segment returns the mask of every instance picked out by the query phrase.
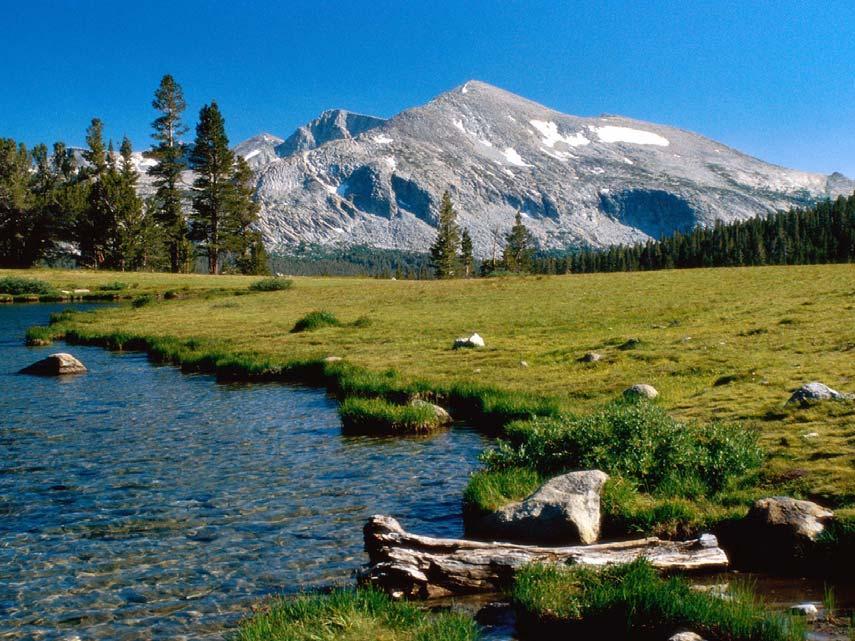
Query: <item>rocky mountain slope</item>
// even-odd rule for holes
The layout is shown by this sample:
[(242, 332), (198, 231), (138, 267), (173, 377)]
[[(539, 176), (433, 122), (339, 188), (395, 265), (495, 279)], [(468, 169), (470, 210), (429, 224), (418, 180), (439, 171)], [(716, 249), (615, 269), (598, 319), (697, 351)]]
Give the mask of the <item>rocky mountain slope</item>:
[(271, 250), (284, 250), (295, 241), (328, 244), (345, 243), (425, 252), (434, 238), (438, 204), (443, 190), (450, 190), (461, 224), (471, 230), (477, 255), (487, 256), (510, 226), (518, 209), (543, 249), (580, 245), (603, 246), (636, 241), (695, 226), (741, 219), (853, 191), (855, 183), (839, 174), (828, 176), (776, 167), (696, 134), (671, 127), (616, 116), (576, 117), (558, 112), (482, 82), (471, 81), (423, 105), (386, 120), (330, 110), (279, 144), (259, 140), (245, 152), (260, 160), (280, 155), (266, 164), (258, 163), (258, 197), (262, 207), (260, 227)]

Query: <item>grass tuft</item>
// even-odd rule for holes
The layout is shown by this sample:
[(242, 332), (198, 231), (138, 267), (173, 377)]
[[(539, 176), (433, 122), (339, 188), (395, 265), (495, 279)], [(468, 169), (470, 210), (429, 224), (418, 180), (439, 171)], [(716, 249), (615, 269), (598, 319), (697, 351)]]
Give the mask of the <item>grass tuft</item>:
[(383, 593), (371, 589), (364, 588), (355, 590), (334, 590), (327, 594), (311, 594), (290, 598), (278, 597), (266, 603), (259, 612), (241, 623), (234, 637), (236, 641), (403, 641), (475, 641), (480, 637), (478, 627), (470, 617), (451, 612), (429, 613), (410, 603), (393, 601)]
[(0, 294), (8, 294), (14, 296), (24, 296), (28, 295), (47, 296), (56, 295), (56, 289), (43, 280), (14, 276), (7, 276), (0, 278)]
[(645, 559), (628, 564), (600, 569), (546, 565), (527, 566), (516, 575), (512, 596), (520, 627), (531, 638), (540, 638), (549, 634), (570, 635), (583, 627), (596, 638), (640, 638), (663, 639), (682, 629), (690, 629), (703, 637), (724, 641), (803, 641), (804, 625), (784, 614), (769, 612), (746, 585), (733, 590), (725, 598), (693, 589), (684, 578), (662, 579)]
[(342, 402), (339, 409), (344, 432), (350, 434), (373, 435), (392, 435), (425, 434), (436, 430), (443, 426), (443, 422), (437, 415), (433, 407), (427, 404), (401, 405), (392, 403), (382, 398), (371, 398), (349, 397)]
[(249, 285), (249, 291), (264, 292), (281, 291), (289, 289), (293, 287), (293, 282), (292, 280), (279, 277), (273, 277), (255, 281)]
[(336, 327), (341, 326), (341, 322), (333, 313), (326, 311), (314, 311), (307, 314), (298, 320), (291, 331), (293, 333), (297, 333), (319, 329), (325, 327)]

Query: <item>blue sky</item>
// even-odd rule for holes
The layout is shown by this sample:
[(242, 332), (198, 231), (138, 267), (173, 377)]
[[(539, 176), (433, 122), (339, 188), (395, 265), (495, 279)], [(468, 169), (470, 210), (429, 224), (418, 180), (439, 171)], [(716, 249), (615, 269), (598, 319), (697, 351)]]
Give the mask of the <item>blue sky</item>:
[(80, 145), (90, 117), (101, 116), (111, 137), (130, 136), (137, 148), (150, 145), (151, 95), (163, 73), (172, 73), (185, 89), (191, 125), (203, 103), (216, 98), (224, 113), (233, 143), (265, 130), (284, 137), (325, 108), (338, 107), (387, 117), (476, 77), (567, 113), (582, 115), (612, 113), (669, 124), (696, 131), (771, 162), (811, 171), (840, 171), (855, 177), (855, 2), (837, 0), (706, 2), (700, 0), (612, 2), (485, 2), (397, 0), (322, 1), (134, 2), (0, 0), (4, 25), (0, 48), (0, 134), (31, 143), (60, 139)]

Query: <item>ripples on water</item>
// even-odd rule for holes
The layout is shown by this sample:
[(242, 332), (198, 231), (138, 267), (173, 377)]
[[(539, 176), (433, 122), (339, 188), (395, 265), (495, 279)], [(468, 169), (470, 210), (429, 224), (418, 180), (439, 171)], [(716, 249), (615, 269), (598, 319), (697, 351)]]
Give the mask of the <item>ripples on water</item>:
[[(117, 354), (86, 347), (25, 348), (22, 337), (27, 326), (44, 322), (59, 306), (50, 305), (0, 306), (0, 639), (129, 639), (220, 638), (254, 600), (267, 594), (338, 582), (350, 583), (352, 571), (364, 562), (361, 527), (371, 513), (390, 513), (416, 532), (444, 536), (461, 536), (460, 496), (468, 475), (486, 441), (472, 429), (459, 428), (424, 440), (342, 438), (335, 403), (321, 391), (275, 385), (219, 385), (210, 376), (184, 375), (172, 367), (154, 367), (141, 354)], [(73, 352), (91, 369), (88, 374), (68, 379), (25, 377), (15, 371), (59, 349)]]

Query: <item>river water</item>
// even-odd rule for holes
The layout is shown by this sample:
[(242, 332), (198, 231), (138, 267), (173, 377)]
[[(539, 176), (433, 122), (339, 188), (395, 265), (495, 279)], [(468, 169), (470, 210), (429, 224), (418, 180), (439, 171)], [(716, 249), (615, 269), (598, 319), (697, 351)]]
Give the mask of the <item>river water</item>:
[[(476, 431), (461, 426), (427, 439), (375, 439), (342, 436), (335, 403), (323, 391), (274, 384), (222, 385), (209, 376), (181, 374), (176, 368), (151, 365), (144, 355), (73, 346), (24, 347), (25, 328), (44, 323), (61, 305), (0, 305), (0, 639), (218, 639), (262, 596), (321, 585), (352, 584), (352, 572), (364, 562), (361, 527), (373, 512), (398, 516), (405, 528), (436, 536), (462, 535), (461, 492), (487, 440)], [(15, 374), (21, 368), (55, 351), (69, 351), (82, 360), (91, 371), (73, 378), (39, 378)]]

